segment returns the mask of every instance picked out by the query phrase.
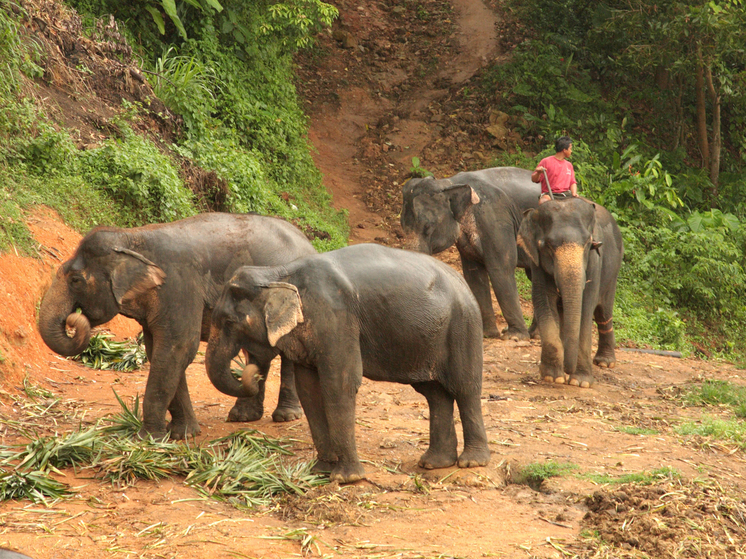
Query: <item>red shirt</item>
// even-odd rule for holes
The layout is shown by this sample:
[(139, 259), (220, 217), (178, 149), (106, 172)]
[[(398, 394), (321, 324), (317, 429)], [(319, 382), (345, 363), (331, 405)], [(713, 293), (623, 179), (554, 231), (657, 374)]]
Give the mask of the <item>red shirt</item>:
[[(540, 161), (539, 166), (544, 166), (551, 186), (552, 192), (557, 193), (565, 192), (570, 190), (571, 185), (576, 184), (574, 169), (572, 163), (566, 159), (560, 160), (553, 156), (548, 156)], [(548, 193), (549, 189), (543, 173), (541, 173), (541, 189), (542, 193)]]

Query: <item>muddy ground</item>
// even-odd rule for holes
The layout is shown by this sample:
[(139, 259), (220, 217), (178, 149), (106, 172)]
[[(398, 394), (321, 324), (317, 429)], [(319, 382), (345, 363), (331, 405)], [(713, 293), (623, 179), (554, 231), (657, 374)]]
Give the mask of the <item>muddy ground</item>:
[[(737, 444), (676, 434), (685, 422), (731, 417), (731, 409), (684, 407), (682, 395), (706, 378), (744, 385), (744, 372), (724, 362), (669, 358), (620, 350), (615, 370), (596, 370), (598, 381), (591, 390), (538, 383), (539, 343), (485, 340), (483, 409), (493, 459), (486, 468), (425, 471), (415, 466), (428, 441), (428, 412), (425, 400), (407, 386), (364, 381), (358, 397), (357, 443), (368, 479), (348, 486), (328, 485), (301, 496), (279, 499), (273, 506), (248, 512), (204, 498), (178, 478), (119, 487), (93, 479), (90, 472), (67, 470), (61, 479), (75, 488), (76, 497), (48, 504), (7, 501), (0, 504), (0, 544), (42, 559), (77, 557), (241, 557), (274, 558), (301, 556), (360, 557), (734, 557), (746, 555), (745, 456)], [(400, 185), (406, 180), (413, 155), (439, 176), (485, 166), (496, 152), (522, 140), (508, 133), (499, 138), (488, 132), (492, 107), (464, 99), (463, 91), (486, 64), (505, 56), (516, 31), (502, 20), (498, 5), (469, 0), (405, 2), (346, 2), (335, 2), (343, 15), (330, 34), (321, 34), (318, 48), (299, 60), (299, 88), (311, 117), (310, 139), (317, 150), (316, 160), (337, 207), (349, 210), (352, 242), (380, 242), (399, 247), (402, 240), (397, 218)], [(54, 355), (45, 348), (35, 330), (35, 308), (56, 267), (73, 251), (80, 237), (48, 210), (39, 207), (26, 217), (38, 243), (38, 259), (22, 258), (11, 252), (0, 257), (0, 349), (5, 383), (0, 404), (0, 445), (22, 443), (16, 421), (32, 424), (39, 434), (66, 433), (120, 410), (112, 389), (128, 401), (144, 392), (148, 369), (132, 373), (98, 372)], [(269, 380), (265, 418), (248, 426), (224, 422), (232, 402), (209, 385), (201, 352), (187, 374), (204, 441), (246, 426), (288, 440), (299, 461), (314, 459), (306, 420), (275, 425), (271, 419), (280, 380), (276, 364)], [(565, 474), (537, 483), (520, 476), (528, 465), (549, 463), (565, 465)], [(649, 485), (606, 483), (628, 475), (669, 471)], [(22, 379), (55, 394), (44, 406), (27, 398)], [(119, 337), (135, 336), (138, 329), (133, 322), (118, 318), (110, 327)], [(452, 249), (438, 257), (458, 268), (458, 254)]]

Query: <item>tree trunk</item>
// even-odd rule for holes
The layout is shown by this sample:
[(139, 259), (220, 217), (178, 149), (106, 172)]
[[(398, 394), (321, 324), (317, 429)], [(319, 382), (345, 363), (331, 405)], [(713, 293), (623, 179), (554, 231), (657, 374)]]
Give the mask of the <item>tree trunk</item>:
[(697, 126), (697, 135), (700, 151), (702, 155), (702, 168), (709, 170), (710, 166), (709, 156), (710, 152), (708, 140), (706, 116), (706, 102), (704, 88), (704, 68), (702, 58), (701, 48), (698, 44), (697, 49), (697, 55), (698, 61), (696, 69), (696, 78), (695, 82), (696, 96)]
[(721, 99), (715, 88), (712, 76), (711, 68), (707, 67), (705, 73), (708, 90), (712, 106), (713, 115), (712, 120), (712, 129), (710, 145), (710, 163), (709, 172), (711, 181), (713, 185), (711, 193), (711, 201), (712, 207), (716, 207), (718, 195), (718, 186), (722, 143), (721, 136)]

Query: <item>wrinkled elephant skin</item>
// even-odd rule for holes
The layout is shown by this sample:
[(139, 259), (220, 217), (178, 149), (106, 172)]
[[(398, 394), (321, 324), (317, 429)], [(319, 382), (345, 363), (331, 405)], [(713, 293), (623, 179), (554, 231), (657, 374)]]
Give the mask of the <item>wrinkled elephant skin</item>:
[[(200, 340), (207, 341), (213, 307), (226, 280), (242, 265), (279, 265), (316, 252), (311, 244), (297, 228), (282, 220), (263, 216), (210, 213), (175, 222), (128, 229), (100, 227), (93, 229), (81, 242), (72, 258), (60, 267), (40, 306), (39, 329), (43, 339), (51, 349), (63, 355), (76, 355), (88, 346), (91, 326), (103, 324), (119, 314), (135, 319), (142, 327), (150, 368), (143, 404), (143, 434), (181, 438), (199, 433), (200, 429), (189, 398), (185, 370), (195, 357)], [(229, 414), (229, 420), (246, 421), (259, 419), (263, 415), (264, 381), (271, 361), (278, 353), (262, 347), (250, 354), (251, 362), (259, 367), (262, 377), (254, 397), (240, 398)], [(301, 411), (294, 385), (292, 365), (283, 362), (280, 398), (272, 418), (282, 421), (300, 418)], [(166, 410), (171, 414), (171, 423), (166, 423)], [(72, 338), (67, 336), (70, 329), (75, 331)]]
[[(537, 207), (540, 186), (532, 182), (530, 171), (513, 167), (500, 167), (470, 172), (463, 172), (447, 179), (421, 178), (410, 179), (403, 187), (403, 201), (401, 224), (408, 239), (407, 247), (429, 254), (436, 254), (456, 244), (460, 255), (464, 276), (480, 307), (485, 337), (493, 337), (527, 339), (529, 335), (520, 305), (514, 271), (516, 267), (530, 268), (530, 260), (517, 246), (516, 236), (525, 210)], [(490, 282), (508, 327), (502, 334), (497, 329), (490, 289)]]
[(623, 245), (620, 231), (614, 219), (605, 208), (584, 199), (576, 198), (544, 202), (537, 209), (527, 211), (519, 231), (518, 240), (531, 259), (532, 293), (534, 312), (541, 334), (542, 345), (540, 375), (544, 381), (590, 387), (594, 382), (591, 357), (592, 321), (596, 321), (599, 334), (598, 350), (592, 362), (599, 366), (612, 368), (615, 364), (615, 341), (612, 316), (618, 274), (623, 256)]
[[(478, 306), (464, 279), (449, 267), (427, 255), (368, 244), (361, 244), (298, 260), (282, 267), (243, 267), (229, 280), (215, 308), (205, 364), (212, 382), (231, 395), (245, 395), (245, 387), (230, 374), (230, 359), (248, 344), (263, 344), (268, 348), (276, 348), (294, 363), (297, 389), (318, 454), (317, 471), (329, 472), (332, 480), (351, 483), (365, 476), (355, 446), (355, 397), (363, 378), (409, 384), (427, 399), (430, 410), (430, 446), (418, 463), (425, 468), (484, 466), (490, 460), (481, 409), (482, 357), (482, 326)], [(457, 403), (463, 428), (464, 450), (458, 455), (453, 402)]]

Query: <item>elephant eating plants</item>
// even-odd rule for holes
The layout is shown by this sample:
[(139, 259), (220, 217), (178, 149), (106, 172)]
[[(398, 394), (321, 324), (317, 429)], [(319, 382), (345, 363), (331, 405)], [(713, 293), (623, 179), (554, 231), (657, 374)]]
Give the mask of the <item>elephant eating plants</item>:
[[(77, 355), (88, 346), (91, 326), (103, 324), (119, 314), (135, 319), (143, 328), (145, 347), (151, 365), (143, 402), (143, 433), (162, 438), (168, 431), (174, 439), (200, 433), (188, 392), (185, 371), (196, 355), (200, 340), (206, 341), (209, 332), (212, 308), (225, 282), (239, 266), (250, 264), (271, 265), (284, 263), (316, 251), (298, 228), (282, 220), (263, 216), (210, 213), (175, 222), (128, 229), (99, 227), (93, 230), (82, 240), (73, 256), (60, 267), (40, 306), (38, 326), (43, 339), (52, 350), (62, 355)], [(263, 413), (264, 382), (271, 360), (278, 354), (271, 347), (249, 348), (251, 363), (259, 367), (261, 379), (257, 392), (252, 398), (240, 398), (229, 413), (228, 421), (250, 421), (260, 419)], [(273, 416), (274, 421), (288, 421), (301, 416), (291, 362), (283, 361), (281, 368), (281, 386), (278, 404)], [(171, 413), (171, 422), (166, 424), (166, 410)]]
[(621, 233), (614, 219), (606, 209), (583, 199), (575, 199), (546, 201), (536, 209), (527, 211), (519, 230), (518, 242), (531, 257), (532, 293), (534, 315), (540, 329), (542, 344), (540, 375), (545, 381), (590, 387), (594, 381), (591, 362), (592, 320), (596, 321), (599, 334), (598, 350), (592, 361), (599, 366), (612, 368), (615, 364), (615, 342), (612, 317), (617, 278), (623, 255), (623, 247)]
[[(213, 322), (205, 362), (211, 382), (226, 394), (245, 398), (254, 391), (252, 378), (234, 379), (229, 368), (232, 359), (241, 349), (258, 345), (277, 350), (294, 364), (297, 391), (309, 425), (318, 456), (315, 471), (329, 472), (332, 480), (352, 483), (365, 475), (358, 457), (354, 438), (356, 394), (363, 378), (409, 384), (427, 399), (430, 410), (430, 446), (418, 462), (425, 468), (482, 466), (490, 460), (481, 409), (482, 357), (482, 327), (478, 305), (463, 279), (449, 267), (429, 256), (365, 243), (301, 259), (279, 267), (241, 267), (227, 283), (213, 313)], [(458, 455), (454, 419), (454, 400), (458, 405), (464, 433), (464, 450)]]
[[(432, 177), (409, 179), (402, 188), (403, 202), (401, 224), (411, 248), (429, 254), (436, 254), (456, 244), (460, 255), (464, 276), (480, 307), (485, 337), (496, 337), (525, 339), (529, 337), (520, 304), (515, 277), (515, 267), (530, 268), (529, 259), (516, 243), (516, 236), (524, 210), (537, 207), (540, 186), (531, 182), (531, 171), (512, 167), (499, 167), (477, 171), (460, 173), (450, 178), (438, 180)], [(490, 282), (508, 327), (502, 334), (497, 329), (490, 288)]]

